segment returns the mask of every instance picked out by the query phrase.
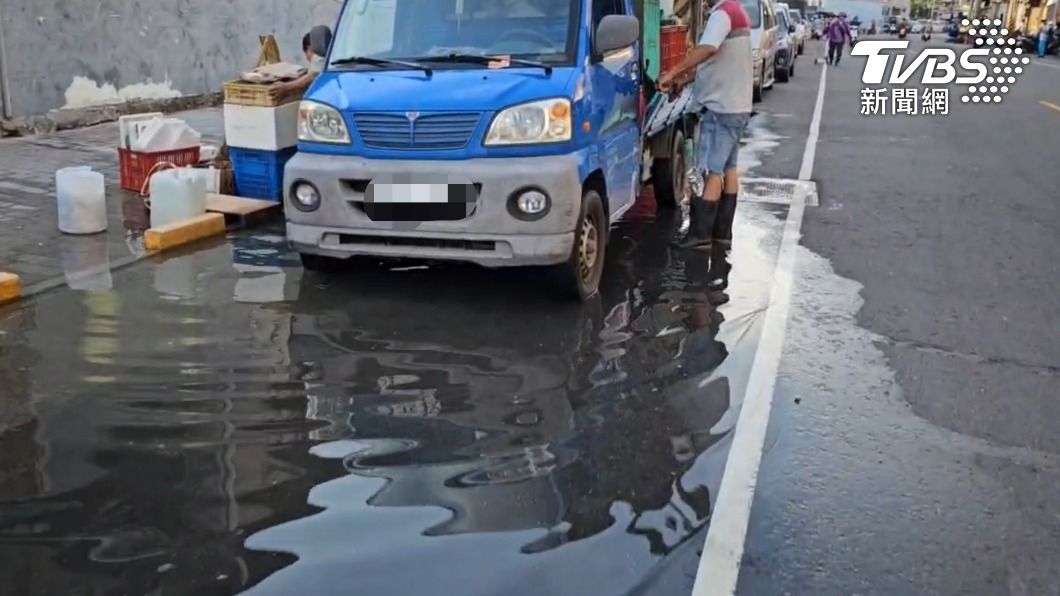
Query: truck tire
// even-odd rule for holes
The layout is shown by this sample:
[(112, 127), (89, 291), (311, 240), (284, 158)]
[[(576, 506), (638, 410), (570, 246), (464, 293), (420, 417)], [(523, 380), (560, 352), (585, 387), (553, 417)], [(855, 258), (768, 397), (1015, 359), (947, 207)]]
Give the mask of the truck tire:
[(684, 154), (684, 144), (685, 138), (682, 130), (676, 130), (671, 143), (670, 158), (653, 160), (651, 168), (653, 189), (657, 207), (662, 208), (674, 208), (683, 194), (685, 182), (685, 171), (687, 167), (687, 160)]
[(325, 256), (307, 253), (298, 253), (304, 269), (315, 272), (332, 272), (337, 270), (342, 264), (344, 260)]
[[(761, 102), (763, 98), (764, 72), (762, 72), (761, 76), (761, 80), (753, 82), (753, 102), (756, 103)], [(764, 63), (763, 68), (764, 70)]]
[(564, 293), (584, 301), (597, 294), (604, 264), (609, 226), (603, 206), (603, 200), (598, 191), (590, 188), (584, 191), (571, 254), (567, 262), (559, 266), (559, 275)]
[(776, 81), (782, 83), (786, 83), (789, 79), (790, 71), (788, 67), (776, 70), (775, 73)]

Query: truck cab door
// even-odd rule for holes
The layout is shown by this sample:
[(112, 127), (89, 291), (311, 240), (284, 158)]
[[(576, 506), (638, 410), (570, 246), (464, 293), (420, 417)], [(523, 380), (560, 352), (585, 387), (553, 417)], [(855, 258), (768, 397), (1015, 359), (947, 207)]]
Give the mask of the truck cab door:
[[(640, 134), (637, 122), (640, 76), (636, 45), (599, 56), (593, 56), (590, 75), (592, 87), (591, 101), (594, 126), (597, 131), (597, 149), (604, 172), (609, 212), (613, 218), (631, 206), (636, 197), (639, 175)], [(632, 15), (625, 0), (592, 0), (592, 28), (593, 36), (602, 18), (611, 14)]]

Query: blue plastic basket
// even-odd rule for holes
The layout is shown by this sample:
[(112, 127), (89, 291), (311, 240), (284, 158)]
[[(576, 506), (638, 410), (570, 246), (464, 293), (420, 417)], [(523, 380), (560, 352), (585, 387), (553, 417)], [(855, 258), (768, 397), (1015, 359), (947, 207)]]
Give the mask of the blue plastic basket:
[(276, 151), (255, 150), (242, 148), (229, 147), (229, 155), (233, 166), (236, 195), (243, 197), (277, 201), (282, 200), (284, 168), (287, 162), (297, 151), (297, 147)]

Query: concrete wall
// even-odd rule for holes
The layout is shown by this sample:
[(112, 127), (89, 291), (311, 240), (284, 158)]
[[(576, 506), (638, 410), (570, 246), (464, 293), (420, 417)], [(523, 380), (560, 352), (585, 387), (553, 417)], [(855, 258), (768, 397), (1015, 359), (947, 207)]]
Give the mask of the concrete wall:
[(12, 112), (14, 116), (38, 115), (54, 109), (81, 107), (127, 99), (148, 99), (200, 94), (219, 90), (221, 84), (255, 63), (259, 34), (276, 34), (284, 61), (304, 63), (300, 45), (302, 36), (315, 24), (333, 25), (342, 0), (3, 0), (0, 15)]

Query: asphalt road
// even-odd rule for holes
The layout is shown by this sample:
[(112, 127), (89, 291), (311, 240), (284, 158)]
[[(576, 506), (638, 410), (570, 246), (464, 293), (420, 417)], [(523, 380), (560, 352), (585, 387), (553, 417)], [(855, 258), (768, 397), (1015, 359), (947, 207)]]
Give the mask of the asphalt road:
[[(829, 71), (815, 171), (821, 206), (806, 210), (787, 342), (739, 585), (741, 594), (1060, 594), (1060, 356), (1060, 203), (1060, 113), (1039, 102), (1060, 103), (1059, 61), (1031, 64), (999, 105), (961, 104), (953, 94), (947, 117), (863, 116), (859, 114), (862, 62), (849, 56)], [(790, 162), (765, 163), (762, 171), (791, 176)], [(765, 98), (768, 109), (787, 110), (784, 95)], [(790, 110), (804, 115), (804, 105), (794, 102)], [(910, 54), (924, 46), (914, 40)]]
[[(515, 594), (688, 594), (691, 590), (754, 362), (759, 350), (789, 203), (767, 193), (741, 204), (732, 254), (694, 255), (667, 245), (682, 222), (645, 199), (613, 233), (601, 297), (583, 306), (558, 300), (540, 272), (412, 263), (367, 264), (328, 277), (304, 272), (276, 230), (258, 230), (79, 281), (94, 292), (57, 288), (0, 314), (0, 593), (25, 594)], [(860, 63), (849, 58), (828, 73), (815, 169), (819, 205), (806, 207), (775, 397), (738, 585), (740, 594), (1052, 594), (1060, 590), (1060, 477), (1057, 202), (1060, 113), (1038, 102), (1060, 103), (1060, 68), (1034, 64), (1000, 105), (963, 105), (951, 97), (951, 114), (938, 117), (859, 116)], [(742, 157), (755, 178), (797, 179), (821, 77), (810, 47), (792, 81), (766, 93)]]

